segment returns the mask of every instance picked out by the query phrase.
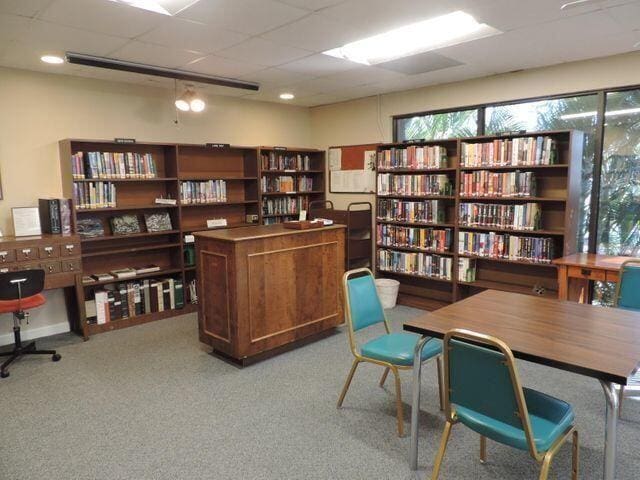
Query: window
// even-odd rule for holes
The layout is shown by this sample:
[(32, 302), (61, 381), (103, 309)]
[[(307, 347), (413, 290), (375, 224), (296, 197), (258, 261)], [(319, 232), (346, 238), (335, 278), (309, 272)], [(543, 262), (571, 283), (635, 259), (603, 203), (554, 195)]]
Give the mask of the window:
[(444, 139), (458, 137), (468, 137), (477, 135), (478, 127), (478, 112), (476, 108), (471, 110), (463, 110), (441, 113), (422, 115), (418, 115), (406, 118), (398, 118), (396, 122), (396, 141), (414, 140), (418, 139), (431, 140)]
[(493, 135), (503, 132), (523, 130), (532, 131), (577, 129), (585, 133), (585, 142), (583, 149), (581, 203), (583, 207), (580, 211), (580, 215), (577, 244), (579, 249), (586, 252), (588, 248), (589, 217), (595, 153), (597, 94), (587, 95), (487, 107), (485, 115), (486, 134)]

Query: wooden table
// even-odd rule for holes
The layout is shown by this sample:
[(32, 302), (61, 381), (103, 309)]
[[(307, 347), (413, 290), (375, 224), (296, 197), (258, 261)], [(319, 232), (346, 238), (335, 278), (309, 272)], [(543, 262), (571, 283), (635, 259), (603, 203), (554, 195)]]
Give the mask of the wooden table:
[(305, 230), (285, 229), (282, 224), (267, 226), (252, 226), (195, 233), (199, 303), (199, 333), (201, 341), (212, 346), (214, 351), (243, 365), (267, 352), (273, 353), (279, 348), (328, 331), (343, 323), (343, 309), (341, 299), (341, 278), (344, 272), (345, 240), (345, 227), (341, 225)]
[(589, 291), (589, 281), (617, 282), (621, 264), (625, 261), (632, 259), (631, 257), (580, 253), (570, 255), (556, 259), (552, 262), (558, 266), (558, 282), (559, 290), (558, 295), (560, 300), (570, 300), (577, 301), (581, 303), (588, 303)]
[[(635, 372), (640, 361), (640, 313), (617, 309), (612, 309), (527, 295), (488, 290), (431, 313), (427, 313), (404, 324), (404, 329), (426, 336), (417, 344), (415, 358), (419, 360), (422, 347), (430, 337), (442, 338), (446, 332), (454, 328), (462, 328), (494, 336), (506, 342), (517, 358), (592, 377), (600, 381), (605, 394), (606, 410), (604, 480), (614, 480), (617, 423), (619, 406), (618, 397), (614, 384), (626, 385), (629, 377)], [(414, 382), (411, 439), (411, 467), (417, 470), (418, 419), (420, 392), (420, 361), (414, 363)]]

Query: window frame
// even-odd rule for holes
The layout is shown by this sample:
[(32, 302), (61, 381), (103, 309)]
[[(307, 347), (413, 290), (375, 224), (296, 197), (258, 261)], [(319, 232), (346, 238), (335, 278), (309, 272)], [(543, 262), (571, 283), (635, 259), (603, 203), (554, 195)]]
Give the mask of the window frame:
[(443, 114), (476, 109), (477, 113), (478, 136), (484, 136), (486, 128), (486, 108), (495, 107), (549, 100), (595, 95), (597, 99), (596, 133), (595, 138), (595, 147), (593, 164), (588, 233), (588, 253), (597, 253), (597, 233), (599, 213), (604, 141), (606, 103), (607, 93), (621, 92), (640, 89), (640, 84), (634, 84), (617, 87), (594, 89), (548, 95), (536, 96), (496, 102), (490, 102), (433, 110), (429, 110), (397, 115), (392, 116), (392, 127), (393, 141), (398, 143), (398, 129), (399, 121), (408, 118), (438, 114)]

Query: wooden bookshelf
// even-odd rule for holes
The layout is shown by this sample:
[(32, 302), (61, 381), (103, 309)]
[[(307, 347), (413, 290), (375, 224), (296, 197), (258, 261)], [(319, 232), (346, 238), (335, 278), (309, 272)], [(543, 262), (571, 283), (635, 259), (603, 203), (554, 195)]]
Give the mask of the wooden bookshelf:
[[(105, 231), (105, 236), (82, 238), (84, 274), (107, 273), (113, 269), (157, 264), (161, 271), (137, 275), (132, 278), (82, 283), (81, 275), (76, 277), (76, 293), (82, 333), (86, 339), (93, 334), (135, 325), (195, 311), (198, 306), (187, 302), (188, 283), (195, 278), (195, 268), (184, 264), (184, 235), (194, 231), (207, 230), (207, 219), (226, 218), (228, 227), (247, 226), (247, 215), (256, 215), (258, 225), (261, 220), (260, 212), (258, 151), (257, 147), (227, 146), (212, 148), (206, 145), (146, 143), (121, 144), (111, 141), (66, 139), (59, 143), (64, 196), (73, 199), (74, 185), (99, 181), (116, 183), (116, 205), (111, 207), (77, 209), (75, 201), (72, 215), (75, 232), (78, 219), (91, 218), (99, 220)], [(124, 283), (147, 278), (172, 278), (182, 280), (185, 298), (185, 308), (144, 314), (100, 324), (90, 324), (86, 322), (85, 300), (92, 298), (94, 291), (110, 284)], [(71, 155), (78, 152), (105, 152), (151, 154), (156, 165), (157, 174), (155, 178), (97, 178), (74, 179), (71, 164)], [(180, 195), (182, 181), (225, 180), (227, 201), (199, 204), (182, 204)], [(125, 235), (114, 235), (108, 222), (114, 215), (136, 214), (142, 232)], [(173, 229), (160, 232), (147, 232), (144, 222), (144, 213), (168, 212)], [(155, 199), (160, 197), (177, 199), (175, 205), (155, 205)]]
[[(377, 275), (401, 281), (398, 303), (431, 310), (467, 297), (485, 289), (495, 289), (557, 298), (558, 288), (554, 264), (470, 255), (458, 253), (459, 232), (497, 233), (528, 237), (544, 237), (553, 238), (555, 258), (576, 252), (579, 211), (583, 134), (577, 130), (533, 132), (511, 135), (474, 137), (405, 144), (383, 144), (378, 147), (378, 152), (393, 148), (402, 149), (411, 145), (422, 146), (441, 146), (447, 149), (448, 163), (444, 168), (427, 169), (393, 168), (378, 169), (376, 174), (446, 174), (454, 188), (454, 195), (376, 195), (376, 225), (382, 225), (440, 229), (447, 228), (452, 229), (452, 242), (450, 251), (443, 253), (403, 246), (384, 246), (376, 233), (376, 253)], [(462, 143), (481, 143), (507, 139), (539, 136), (554, 138), (557, 146), (557, 162), (551, 165), (479, 166), (470, 167), (461, 165)], [(466, 202), (508, 204), (539, 203), (541, 210), (541, 228), (533, 230), (461, 225), (459, 217), (460, 205)], [(497, 172), (532, 171), (536, 181), (536, 196), (464, 196), (460, 194), (461, 173), (485, 170)], [(452, 281), (442, 279), (380, 270), (378, 262), (380, 249), (408, 252), (416, 252), (452, 257)], [(437, 199), (443, 202), (445, 217), (436, 223), (410, 222), (400, 219), (380, 219), (379, 210), (380, 200), (395, 199), (406, 201), (417, 201), (425, 199)], [(458, 281), (459, 258), (473, 258), (476, 263), (476, 278), (474, 282)]]
[[(287, 199), (304, 202), (307, 212), (311, 202), (325, 200), (325, 152), (321, 150), (304, 148), (290, 148), (271, 146), (261, 146), (258, 151), (259, 183), (260, 181), (259, 196), (259, 204), (261, 216), (261, 223), (268, 224), (279, 223), (291, 220), (297, 220), (299, 207), (295, 213), (285, 213), (281, 211), (267, 212), (267, 202), (275, 202), (281, 199)], [(293, 177), (294, 187), (293, 191), (265, 191), (262, 184), (262, 178), (274, 179), (282, 176)], [(279, 163), (277, 159), (297, 158), (299, 156), (303, 159), (308, 156), (308, 165), (296, 165), (291, 168), (280, 168), (280, 165), (269, 165), (267, 159), (271, 158), (272, 162)], [(312, 178), (312, 189), (308, 191), (301, 191), (298, 187), (298, 180), (303, 177)]]

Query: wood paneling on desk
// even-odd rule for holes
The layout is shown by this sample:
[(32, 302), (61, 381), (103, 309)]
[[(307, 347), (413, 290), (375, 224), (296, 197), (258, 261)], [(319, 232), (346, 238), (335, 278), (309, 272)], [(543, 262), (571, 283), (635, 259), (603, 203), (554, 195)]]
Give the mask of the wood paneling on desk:
[(328, 330), (344, 322), (340, 294), (340, 282), (344, 269), (344, 254), (345, 228), (340, 225), (311, 230), (289, 230), (280, 225), (271, 225), (220, 230), (196, 233), (196, 255), (200, 298), (199, 311), (199, 324), (200, 340), (210, 345), (216, 350), (239, 361)]

